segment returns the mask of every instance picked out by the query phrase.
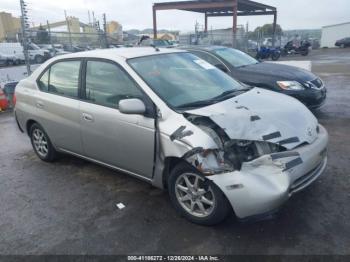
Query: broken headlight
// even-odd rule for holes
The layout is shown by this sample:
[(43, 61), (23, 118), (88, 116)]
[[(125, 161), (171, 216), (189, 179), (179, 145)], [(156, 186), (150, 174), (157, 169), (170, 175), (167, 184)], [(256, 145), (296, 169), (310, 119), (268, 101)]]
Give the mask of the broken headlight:
[(285, 149), (278, 145), (271, 143), (259, 141), (236, 140), (232, 140), (225, 143), (224, 152), (224, 157), (225, 161), (232, 165), (235, 170), (241, 170), (242, 163), (251, 161), (264, 155), (284, 151)]

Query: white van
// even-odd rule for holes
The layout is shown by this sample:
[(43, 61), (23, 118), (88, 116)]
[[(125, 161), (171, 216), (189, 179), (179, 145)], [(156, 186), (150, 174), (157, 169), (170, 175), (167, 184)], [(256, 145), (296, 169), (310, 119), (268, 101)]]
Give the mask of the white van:
[[(0, 43), (0, 53), (7, 55), (12, 55), (16, 56), (16, 60), (19, 61), (23, 61), (25, 60), (23, 51), (23, 47), (20, 43), (16, 42), (18, 43)], [(51, 57), (49, 51), (44, 49), (39, 49), (41, 48), (36, 45), (37, 44), (31, 43), (29, 45), (29, 59), (34, 62), (39, 64), (42, 63)]]

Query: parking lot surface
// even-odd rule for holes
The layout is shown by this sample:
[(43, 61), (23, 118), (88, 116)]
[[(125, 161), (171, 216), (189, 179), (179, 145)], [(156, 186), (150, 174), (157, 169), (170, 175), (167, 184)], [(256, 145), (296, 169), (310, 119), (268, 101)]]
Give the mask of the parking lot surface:
[[(329, 154), (329, 164), (324, 174), (312, 185), (304, 191), (294, 196), (283, 207), (278, 217), (272, 220), (244, 224), (237, 222), (232, 215), (223, 223), (214, 227), (205, 227), (192, 224), (177, 215), (171, 205), (167, 194), (127, 175), (72, 157), (67, 156), (52, 164), (44, 163), (37, 158), (32, 150), (28, 136), (20, 132), (11, 113), (0, 113), (0, 254), (251, 254), (350, 254), (350, 141), (349, 137), (350, 121), (350, 49), (315, 50), (309, 57), (289, 57), (284, 59), (299, 60), (311, 59), (312, 63), (312, 70), (324, 80), (328, 88), (328, 99), (324, 107), (315, 113), (319, 120), (327, 129), (330, 135)], [(120, 210), (116, 205), (122, 202), (126, 207)]]

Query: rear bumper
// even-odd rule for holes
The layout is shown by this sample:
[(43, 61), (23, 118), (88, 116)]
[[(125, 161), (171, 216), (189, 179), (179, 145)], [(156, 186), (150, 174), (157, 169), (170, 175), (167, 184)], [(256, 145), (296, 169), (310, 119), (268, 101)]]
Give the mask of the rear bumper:
[(17, 125), (19, 129), (23, 134), (24, 132), (24, 131), (22, 127), (20, 126), (17, 116), (16, 110), (14, 110), (14, 114)]
[(327, 155), (328, 133), (322, 126), (317, 140), (314, 143), (291, 150), (298, 155), (275, 158), (271, 155), (267, 155), (248, 163), (244, 163), (241, 170), (230, 173), (222, 174), (209, 177), (223, 192), (231, 204), (238, 218), (246, 220), (252, 217), (260, 217), (269, 216), (273, 213), (294, 194), (305, 188), (315, 181), (324, 172), (327, 162)]

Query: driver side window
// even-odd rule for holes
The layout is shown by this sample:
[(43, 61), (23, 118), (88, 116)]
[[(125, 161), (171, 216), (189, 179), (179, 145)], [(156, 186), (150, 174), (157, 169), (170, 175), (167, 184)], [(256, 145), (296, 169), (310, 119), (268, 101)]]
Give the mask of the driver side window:
[(133, 98), (137, 98), (142, 99), (144, 94), (140, 91), (135, 82), (133, 82), (123, 70), (116, 65), (112, 63), (100, 61), (88, 61), (86, 69), (86, 90), (85, 96), (87, 100), (93, 103), (108, 107), (117, 108), (120, 100), (124, 99)]

